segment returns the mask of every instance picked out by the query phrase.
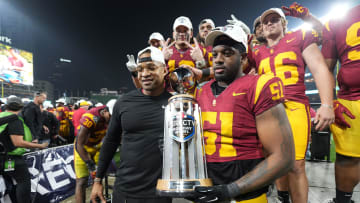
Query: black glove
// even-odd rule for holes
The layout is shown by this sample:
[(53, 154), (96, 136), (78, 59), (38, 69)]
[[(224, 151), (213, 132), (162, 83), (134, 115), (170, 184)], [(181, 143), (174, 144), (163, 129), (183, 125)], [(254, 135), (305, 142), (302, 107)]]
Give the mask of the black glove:
[(91, 172), (96, 171), (96, 163), (95, 165), (94, 161), (90, 160), (89, 160), (85, 161), (85, 162), (90, 173)]
[(219, 202), (229, 200), (233, 197), (239, 195), (240, 191), (238, 187), (235, 183), (231, 183), (233, 184), (225, 185), (219, 185), (208, 187), (199, 186), (201, 187), (195, 187), (195, 192), (194, 196), (190, 198), (191, 200), (195, 202), (206, 203)]

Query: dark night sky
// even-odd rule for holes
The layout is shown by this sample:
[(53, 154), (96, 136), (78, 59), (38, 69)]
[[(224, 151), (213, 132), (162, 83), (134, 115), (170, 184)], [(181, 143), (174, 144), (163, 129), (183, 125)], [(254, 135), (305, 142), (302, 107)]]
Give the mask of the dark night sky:
[[(250, 0), (194, 1), (139, 1), (127, 0), (117, 1), (51, 0), (36, 1), (32, 0), (8, 0), (8, 4), (28, 18), (32, 24), (34, 45), (34, 65), (35, 79), (48, 80), (53, 73), (63, 73), (62, 79), (56, 81), (55, 86), (59, 89), (78, 89), (97, 90), (105, 86), (111, 89), (118, 89), (124, 86), (132, 90), (133, 86), (129, 74), (125, 66), (127, 60), (126, 54), (130, 53), (135, 54), (141, 49), (147, 46), (147, 41), (150, 34), (155, 31), (162, 33), (165, 37), (171, 36), (173, 20), (180, 15), (188, 16), (192, 21), (195, 34), (197, 33), (197, 26), (201, 19), (212, 18), (217, 26), (225, 25), (232, 13), (242, 20), (252, 29), (253, 20), (265, 10), (272, 7), (288, 6), (294, 1), (290, 0), (283, 1), (275, 0)], [(323, 0), (298, 0), (302, 5), (307, 6), (314, 15), (321, 17), (328, 13), (333, 4), (337, 2), (349, 2), (353, 5), (359, 4), (360, 0), (337, 1)], [(300, 26), (301, 20), (289, 18), (289, 28)], [(60, 64), (56, 62), (61, 57), (72, 60), (72, 64)]]

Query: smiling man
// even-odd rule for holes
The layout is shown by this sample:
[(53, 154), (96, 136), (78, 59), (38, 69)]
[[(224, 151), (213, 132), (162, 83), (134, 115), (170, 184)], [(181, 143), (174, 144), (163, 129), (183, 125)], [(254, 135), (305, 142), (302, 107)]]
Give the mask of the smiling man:
[(205, 60), (209, 63), (208, 66), (212, 66), (212, 46), (205, 46), (205, 39), (210, 32), (215, 28), (215, 25), (212, 19), (204, 19), (200, 22), (199, 27), (199, 31), (197, 36), (196, 37), (197, 41), (198, 41), (200, 46), (206, 49), (207, 53), (207, 60)]
[[(165, 59), (167, 62), (167, 67), (170, 72), (183, 65), (187, 65), (191, 67), (201, 68), (205, 68), (209, 65), (208, 56), (206, 49), (201, 47), (197, 42), (196, 38), (193, 38), (193, 28), (192, 23), (188, 17), (184, 16), (180, 16), (174, 21), (173, 28), (173, 40), (175, 41), (168, 45), (170, 40), (169, 38), (163, 46), (163, 52)], [(194, 45), (190, 44), (192, 38), (194, 41)]]
[(95, 201), (96, 196), (103, 200), (101, 180), (105, 175), (107, 169), (121, 141), (121, 155), (120, 166), (117, 170), (113, 193), (113, 202), (122, 203), (166, 203), (172, 202), (170, 198), (162, 198), (155, 195), (156, 189), (157, 179), (161, 177), (162, 167), (162, 155), (159, 146), (159, 144), (163, 138), (164, 128), (164, 110), (162, 106), (166, 105), (171, 95), (165, 90), (164, 82), (164, 78), (166, 71), (165, 61), (162, 53), (158, 48), (152, 47), (148, 47), (138, 52), (137, 67), (137, 78), (140, 83), (141, 88), (132, 91), (124, 95), (116, 102), (106, 137), (105, 137), (100, 154), (99, 162), (95, 181), (92, 191), (91, 199)]

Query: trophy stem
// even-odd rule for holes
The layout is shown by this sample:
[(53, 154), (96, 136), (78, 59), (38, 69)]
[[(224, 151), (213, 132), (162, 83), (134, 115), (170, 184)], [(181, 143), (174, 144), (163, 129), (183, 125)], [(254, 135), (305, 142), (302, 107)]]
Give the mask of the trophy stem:
[[(181, 177), (182, 179), (186, 179), (187, 178), (186, 175), (186, 168), (187, 170), (186, 164), (185, 147), (185, 143), (183, 142), (180, 143), (181, 147), (180, 145), (181, 167)], [(185, 106), (181, 105), (180, 106), (180, 112), (184, 112), (184, 108), (183, 107)], [(181, 127), (180, 130), (181, 135), (183, 135), (183, 130)], [(181, 126), (182, 119), (179, 120), (180, 124), (179, 126)]]
[(181, 167), (182, 165), (181, 170), (182, 168), (181, 173), (181, 178), (183, 179), (187, 179), (186, 170), (187, 169), (186, 164), (185, 148), (185, 144), (183, 141), (181, 144), (180, 154), (181, 152)]

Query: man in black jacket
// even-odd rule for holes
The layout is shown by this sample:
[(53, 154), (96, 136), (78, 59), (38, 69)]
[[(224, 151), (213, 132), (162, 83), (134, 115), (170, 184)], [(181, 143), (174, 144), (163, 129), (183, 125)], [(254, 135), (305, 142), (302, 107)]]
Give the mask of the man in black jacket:
[(92, 201), (95, 202), (98, 196), (104, 203), (105, 200), (102, 194), (102, 180), (110, 163), (121, 141), (122, 145), (120, 154), (121, 153), (120, 167), (117, 169), (113, 192), (113, 202), (122, 203), (171, 203), (171, 198), (163, 198), (156, 195), (156, 186), (157, 180), (161, 177), (162, 167), (162, 157), (159, 145), (160, 140), (163, 138), (164, 126), (164, 110), (162, 106), (166, 105), (171, 95), (165, 90), (164, 79), (166, 72), (165, 60), (161, 51), (154, 47), (148, 47), (138, 53), (137, 73), (141, 88), (130, 92), (119, 98), (115, 104), (107, 133), (104, 139), (99, 158), (98, 166), (91, 196)]
[(27, 126), (29, 127), (32, 134), (34, 140), (36, 140), (40, 137), (42, 128), (43, 128), (42, 122), (42, 118), (41, 114), (40, 105), (46, 100), (47, 96), (48, 95), (44, 92), (36, 92), (34, 96), (34, 98), (33, 102), (28, 103), (23, 109), (21, 113)]
[(39, 139), (39, 143), (48, 142), (46, 143), (51, 143), (51, 145), (56, 145), (56, 139), (59, 133), (59, 128), (60, 124), (56, 117), (53, 113), (48, 112), (47, 110), (43, 109), (43, 107), (41, 104), (42, 124), (44, 126), (45, 126), (41, 131), (41, 136)]

